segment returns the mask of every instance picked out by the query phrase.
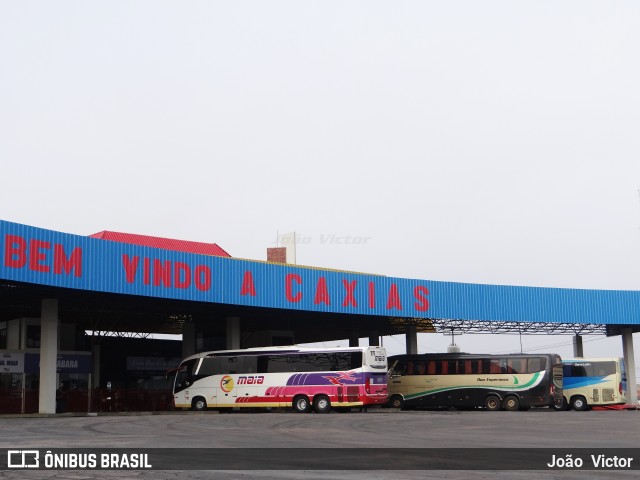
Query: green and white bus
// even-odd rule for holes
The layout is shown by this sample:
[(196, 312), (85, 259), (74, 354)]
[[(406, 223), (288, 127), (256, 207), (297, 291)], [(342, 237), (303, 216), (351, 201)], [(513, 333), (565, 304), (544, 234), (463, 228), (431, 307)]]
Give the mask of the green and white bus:
[(560, 356), (553, 354), (525, 354), (491, 355), (448, 353), (442, 354), (399, 355), (389, 357), (389, 374), (388, 386), (389, 406), (404, 409), (427, 407), (483, 408), (492, 411), (504, 409), (510, 411), (525, 410), (531, 407), (549, 407), (562, 405), (562, 365)]
[(561, 409), (566, 410), (571, 408), (578, 411), (588, 410), (592, 406), (600, 406), (620, 404), (627, 404), (627, 382), (624, 362), (623, 358), (576, 358), (574, 359), (563, 359), (563, 395), (564, 399)]

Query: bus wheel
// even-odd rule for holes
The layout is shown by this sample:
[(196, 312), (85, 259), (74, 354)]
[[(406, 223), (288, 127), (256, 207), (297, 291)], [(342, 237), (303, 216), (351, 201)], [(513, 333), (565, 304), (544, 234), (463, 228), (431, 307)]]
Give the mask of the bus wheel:
[(318, 413), (328, 413), (331, 409), (331, 404), (329, 398), (325, 395), (319, 395), (314, 398), (314, 410)]
[(555, 404), (553, 405), (553, 409), (557, 411), (564, 411), (569, 410), (569, 405), (566, 399), (566, 398), (563, 397), (562, 405), (559, 406)]
[(520, 403), (518, 397), (514, 396), (515, 395), (510, 395), (505, 398), (503, 402), (503, 408), (508, 411), (518, 411), (520, 407)]
[(293, 407), (296, 412), (301, 413), (306, 413), (310, 411), (310, 403), (308, 397), (304, 395), (297, 395), (293, 400)]
[(499, 411), (501, 408), (501, 403), (499, 397), (495, 395), (489, 395), (485, 400), (485, 408), (489, 411)]
[(588, 409), (588, 405), (586, 400), (584, 397), (580, 396), (576, 396), (571, 399), (571, 406), (574, 410), (579, 411), (585, 411)]
[(207, 409), (207, 405), (206, 400), (202, 397), (197, 397), (193, 399), (192, 404), (192, 410), (197, 411), (204, 411)]
[(390, 407), (394, 408), (403, 409), (404, 407), (404, 399), (399, 395), (395, 395), (390, 398), (388, 403)]

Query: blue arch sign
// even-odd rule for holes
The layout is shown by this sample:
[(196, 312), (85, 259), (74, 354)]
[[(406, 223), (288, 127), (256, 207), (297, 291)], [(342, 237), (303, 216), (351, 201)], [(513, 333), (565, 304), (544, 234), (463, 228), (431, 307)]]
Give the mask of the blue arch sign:
[(471, 284), (399, 278), (302, 267), (178, 252), (115, 242), (58, 232), (0, 220), (0, 279), (83, 290), (238, 305), (338, 313), (389, 316), (394, 317), (543, 322), (612, 324), (640, 324), (640, 292), (566, 289)]

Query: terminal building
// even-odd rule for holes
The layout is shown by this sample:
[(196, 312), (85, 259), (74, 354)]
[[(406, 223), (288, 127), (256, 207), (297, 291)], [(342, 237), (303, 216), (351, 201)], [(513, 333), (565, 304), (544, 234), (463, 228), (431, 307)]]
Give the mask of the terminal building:
[[(360, 338), (369, 338), (369, 345), (378, 345), (382, 335), (406, 334), (406, 353), (417, 353), (417, 332), (470, 331), (570, 334), (574, 336), (574, 356), (582, 356), (582, 334), (601, 333), (621, 338), (627, 368), (630, 403), (637, 403), (633, 336), (640, 328), (640, 292), (486, 285), (399, 278), (287, 264), (286, 251), (269, 248), (268, 261), (235, 259), (218, 245), (104, 231), (90, 236), (74, 235), (0, 220), (0, 413), (53, 413), (57, 411), (170, 410), (172, 394), (163, 374), (185, 357), (199, 351), (231, 349), (348, 339), (355, 346)], [(156, 334), (181, 335), (182, 341), (158, 339)]]

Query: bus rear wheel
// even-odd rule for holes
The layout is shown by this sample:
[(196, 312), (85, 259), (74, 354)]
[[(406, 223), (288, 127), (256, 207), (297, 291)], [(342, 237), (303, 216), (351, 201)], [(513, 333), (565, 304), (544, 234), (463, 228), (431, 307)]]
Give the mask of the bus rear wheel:
[(328, 413), (331, 409), (331, 403), (329, 398), (325, 395), (319, 395), (314, 398), (314, 410), (318, 413)]
[(489, 411), (498, 411), (501, 409), (501, 405), (500, 398), (496, 395), (489, 395), (485, 400), (485, 408)]
[(502, 405), (505, 410), (510, 411), (518, 411), (520, 406), (520, 403), (519, 398), (513, 395), (509, 395), (503, 400), (503, 404)]
[(197, 397), (193, 399), (192, 404), (192, 410), (197, 411), (204, 411), (207, 409), (207, 405), (206, 400), (202, 397)]
[(586, 400), (584, 397), (580, 396), (576, 396), (571, 399), (571, 406), (574, 410), (579, 411), (585, 411), (588, 409), (588, 405)]
[(559, 411), (565, 411), (570, 409), (569, 405), (566, 399), (566, 398), (563, 397), (562, 403), (559, 407), (558, 405), (554, 403), (553, 408), (554, 410)]
[(310, 411), (310, 402), (307, 396), (303, 395), (299, 395), (293, 398), (293, 407), (296, 412), (301, 413), (306, 413)]

